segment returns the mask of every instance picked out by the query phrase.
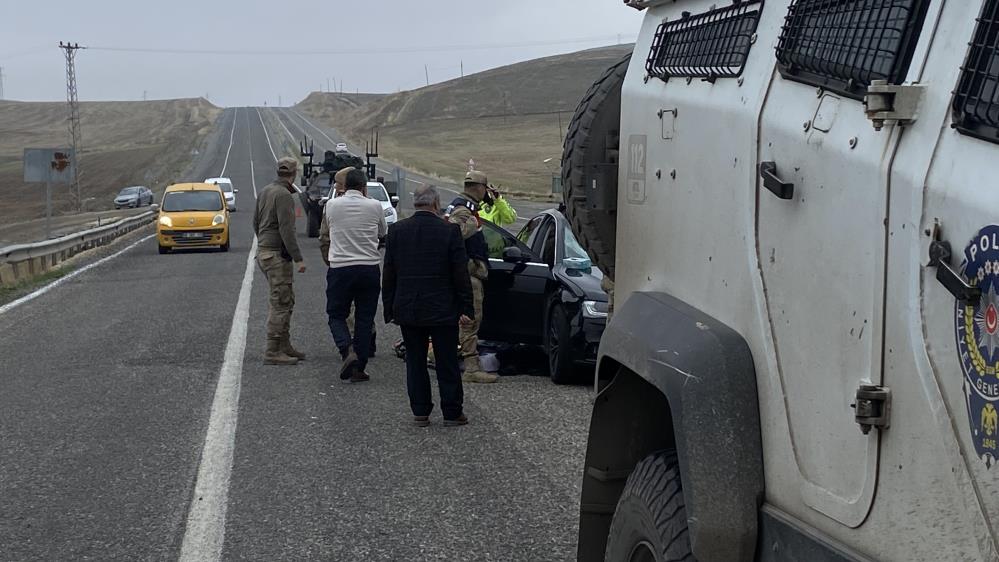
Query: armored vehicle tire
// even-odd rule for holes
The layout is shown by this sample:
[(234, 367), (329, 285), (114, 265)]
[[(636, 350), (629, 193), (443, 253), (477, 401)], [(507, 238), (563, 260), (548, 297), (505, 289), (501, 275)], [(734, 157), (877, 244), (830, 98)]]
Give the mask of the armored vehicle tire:
[(307, 221), (308, 219), (307, 228), (307, 235), (311, 238), (318, 238), (322, 220), (321, 211), (311, 206), (306, 207)]
[[(591, 87), (582, 98), (569, 125), (564, 145), (562, 164), (563, 193), (566, 211), (574, 232), (594, 263), (610, 278), (614, 278), (616, 230), (617, 170), (619, 146), (621, 91), (631, 54), (608, 69)], [(601, 174), (594, 188), (601, 193), (587, 192), (587, 184), (594, 182), (595, 174)]]
[(629, 477), (616, 507), (609, 532), (605, 559), (616, 561), (696, 561), (690, 549), (686, 514), (679, 469), (675, 450), (656, 452), (640, 461)]

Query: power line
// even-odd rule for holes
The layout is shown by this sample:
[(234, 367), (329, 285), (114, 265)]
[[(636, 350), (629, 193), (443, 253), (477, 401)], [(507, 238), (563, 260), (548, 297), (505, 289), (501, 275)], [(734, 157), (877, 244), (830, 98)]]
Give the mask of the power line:
[(88, 49), (104, 51), (203, 55), (207, 54), (241, 56), (277, 56), (300, 55), (351, 55), (443, 52), (459, 50), (490, 50), (522, 47), (545, 46), (619, 40), (620, 34), (556, 40), (545, 40), (508, 43), (488, 43), (397, 48), (376, 48), (321, 50), (282, 50), (278, 51), (260, 50), (246, 50), (155, 48), (128, 46), (93, 46)]
[(74, 44), (59, 42), (59, 47), (65, 51), (67, 83), (67, 99), (69, 107), (69, 129), (74, 156), (74, 169), (73, 188), (75, 193), (77, 210), (82, 212), (82, 196), (80, 186), (80, 148), (81, 138), (79, 105), (77, 91), (75, 67), (75, 56), (77, 50), (87, 48)]

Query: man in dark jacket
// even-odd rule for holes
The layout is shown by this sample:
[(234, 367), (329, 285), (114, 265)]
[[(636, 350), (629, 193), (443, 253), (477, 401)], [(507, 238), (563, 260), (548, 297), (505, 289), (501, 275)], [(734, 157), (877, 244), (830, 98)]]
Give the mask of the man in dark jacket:
[(382, 290), (385, 321), (400, 324), (406, 349), (407, 387), (415, 424), (421, 427), (427, 426), (433, 406), (427, 363), (428, 339), (433, 341), (444, 426), (466, 425), (468, 421), (462, 410), (463, 392), (457, 353), (459, 323), (466, 326), (472, 324), (475, 315), (467, 255), (459, 227), (440, 218), (440, 200), (435, 186), (422, 186), (414, 194), (415, 215), (391, 226), (388, 231), (383, 272)]

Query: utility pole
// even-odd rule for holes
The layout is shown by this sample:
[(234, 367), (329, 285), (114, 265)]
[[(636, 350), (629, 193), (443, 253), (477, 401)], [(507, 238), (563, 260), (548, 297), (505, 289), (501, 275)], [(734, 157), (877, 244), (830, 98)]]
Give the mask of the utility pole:
[(429, 74), (428, 67), (425, 63), (426, 86), (429, 86)]
[(283, 105), (282, 102), (282, 98), (280, 94), (279, 95), (279, 102), (278, 107), (281, 107)]
[(331, 92), (330, 85), (330, 80), (331, 79), (327, 78), (327, 90), (326, 88), (327, 93), (329, 93)]
[(1, 100), (5, 99), (4, 92), (4, 79), (3, 68), (4, 67), (0, 66), (0, 100)]
[(143, 101), (147, 101), (147, 92), (145, 89), (143, 92)]
[(69, 114), (68, 121), (71, 144), (75, 157), (73, 182), (72, 189), (75, 194), (77, 211), (82, 211), (82, 197), (80, 185), (81, 165), (81, 136), (79, 107), (75, 67), (75, 59), (76, 51), (85, 48), (76, 43), (71, 44), (68, 42), (64, 43), (60, 41), (59, 47), (65, 51), (67, 83), (67, 100), (69, 108)]
[(464, 78), (463, 61), (462, 59), (460, 62), (461, 74), (461, 78)]

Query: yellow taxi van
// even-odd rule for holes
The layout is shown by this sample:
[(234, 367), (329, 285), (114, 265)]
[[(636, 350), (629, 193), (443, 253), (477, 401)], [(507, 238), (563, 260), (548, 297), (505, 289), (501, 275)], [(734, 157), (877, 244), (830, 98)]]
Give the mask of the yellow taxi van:
[(225, 253), (230, 248), (229, 214), (223, 192), (217, 185), (202, 183), (183, 183), (171, 185), (165, 190), (161, 203), (157, 228), (157, 236), (160, 254), (165, 254), (176, 248), (196, 248), (217, 247)]

